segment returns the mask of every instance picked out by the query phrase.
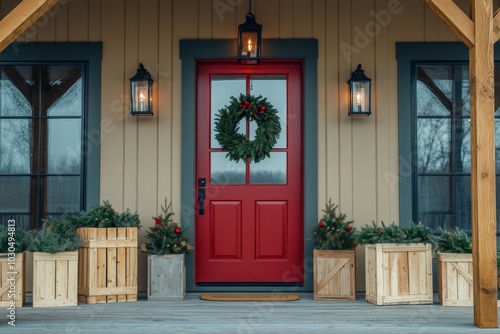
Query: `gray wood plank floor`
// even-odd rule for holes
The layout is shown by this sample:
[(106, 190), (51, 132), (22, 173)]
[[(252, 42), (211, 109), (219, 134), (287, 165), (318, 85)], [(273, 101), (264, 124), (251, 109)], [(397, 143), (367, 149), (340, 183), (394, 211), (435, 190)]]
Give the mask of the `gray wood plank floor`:
[(232, 333), (242, 334), (265, 333), (456, 333), (500, 333), (500, 329), (479, 329), (473, 325), (473, 309), (469, 307), (444, 307), (436, 303), (431, 305), (377, 306), (366, 302), (361, 294), (356, 302), (330, 301), (314, 301), (311, 294), (301, 294), (300, 301), (284, 302), (212, 302), (199, 300), (199, 293), (189, 293), (184, 301), (148, 301), (143, 297), (136, 302), (92, 305), (80, 304), (76, 307), (52, 308), (32, 308), (30, 303), (24, 307), (16, 310), (16, 327), (8, 326), (6, 317), (7, 309), (0, 310), (0, 333), (172, 333), (186, 334), (209, 333), (219, 334)]

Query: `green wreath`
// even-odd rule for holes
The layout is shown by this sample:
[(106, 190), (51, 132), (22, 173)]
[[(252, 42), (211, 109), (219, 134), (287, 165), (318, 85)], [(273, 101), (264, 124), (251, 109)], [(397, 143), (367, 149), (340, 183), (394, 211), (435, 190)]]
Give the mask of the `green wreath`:
[[(270, 150), (276, 143), (281, 131), (280, 119), (277, 114), (278, 112), (267, 100), (261, 96), (255, 97), (251, 95), (247, 95), (241, 94), (238, 99), (234, 97), (230, 97), (231, 103), (224, 108), (220, 109), (218, 114), (215, 119), (215, 137), (222, 148), (228, 151), (226, 156), (235, 161), (244, 160), (248, 157), (256, 163), (270, 156)], [(248, 140), (245, 134), (238, 133), (239, 128), (238, 123), (244, 118), (255, 121), (258, 126), (254, 140)]]

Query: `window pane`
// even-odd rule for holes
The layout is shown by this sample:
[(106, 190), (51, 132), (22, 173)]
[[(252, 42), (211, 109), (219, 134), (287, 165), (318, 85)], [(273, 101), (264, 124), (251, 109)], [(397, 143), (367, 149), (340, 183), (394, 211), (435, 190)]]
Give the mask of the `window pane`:
[[(81, 154), (81, 119), (45, 119), (41, 121), (43, 125), (42, 134), (42, 138), (46, 138), (47, 142), (42, 144), (42, 147), (47, 147), (46, 155), (42, 155), (42, 173), (72, 174), (76, 174), (80, 173)], [(45, 137), (45, 131), (47, 134)]]
[(0, 173), (30, 173), (31, 169), (31, 162), (33, 142), (32, 137), (32, 119), (0, 119)]
[(286, 160), (287, 156), (287, 152), (270, 152), (270, 158), (267, 158), (257, 163), (252, 162), (250, 166), (250, 184), (286, 184), (287, 176), (287, 162)]
[[(496, 168), (496, 172), (500, 174), (500, 119), (495, 119), (495, 148)], [(500, 202), (500, 198), (499, 196), (497, 202)], [(499, 176), (497, 176), (498, 180)]]
[(456, 218), (455, 222), (450, 222), (450, 225), (446, 228), (453, 228), (457, 226), (463, 229), (468, 232), (471, 232), (471, 218), (472, 220), (471, 211), (471, 180), (470, 176), (454, 176), (455, 182), (455, 199), (454, 203), (456, 210)]
[(450, 116), (453, 109), (452, 104), (453, 70), (453, 66), (433, 65), (428, 65), (424, 66), (417, 66), (417, 90), (416, 94), (417, 114), (419, 116)]
[(53, 176), (51, 177), (46, 177), (47, 195), (46, 201), (47, 209), (47, 215), (55, 215), (67, 212), (80, 212), (80, 196), (81, 192), (80, 185), (80, 176)]
[[(0, 66), (0, 116), (29, 116), (36, 115), (38, 111), (38, 97), (39, 85), (38, 81), (39, 73), (39, 67), (25, 66)], [(31, 104), (35, 105), (33, 108)]]
[[(274, 148), (286, 148), (287, 142), (287, 82), (285, 76), (272, 76), (264, 77), (258, 76), (260, 77), (252, 77), (251, 82), (251, 94), (255, 96), (261, 95), (266, 98), (269, 103), (278, 111), (278, 116), (280, 117), (281, 131), (280, 135)], [(250, 122), (250, 138), (252, 141), (255, 137), (255, 133), (257, 126), (255, 122)]]
[(45, 89), (42, 95), (42, 111), (44, 115), (53, 116), (81, 116), (83, 107), (82, 92), (82, 71), (81, 66), (42, 66), (42, 85)]
[(455, 153), (455, 160), (454, 173), (470, 173), (471, 169), (471, 153), (470, 130), (470, 122), (468, 118), (462, 118), (456, 119), (453, 123), (454, 127), (453, 132), (454, 137)]
[(460, 99), (456, 98), (454, 109), (454, 115), (461, 116), (470, 116), (470, 92), (469, 71), (469, 67), (466, 65), (456, 65), (455, 81), (456, 97), (461, 97)]
[(431, 228), (436, 229), (439, 227), (448, 228), (453, 220), (451, 208), (451, 176), (418, 176), (418, 220)]
[(0, 204), (1, 202), (0, 211), (2, 213), (28, 213), (30, 206), (30, 183), (31, 177), (27, 176), (0, 176)]
[[(220, 109), (224, 108), (230, 104), (230, 97), (238, 98), (241, 94), (245, 94), (246, 90), (246, 81), (245, 77), (215, 76), (211, 78), (211, 148), (221, 148), (215, 137), (214, 125), (216, 116), (218, 115)], [(245, 120), (242, 120), (239, 125), (240, 128), (238, 132), (244, 134), (246, 133), (246, 129)]]
[(417, 141), (418, 163), (418, 173), (439, 172), (445, 172), (450, 170), (450, 139), (451, 123), (450, 119), (440, 119), (442, 118), (433, 119), (419, 118), (417, 122)]
[(211, 162), (211, 184), (246, 184), (246, 163), (242, 161), (237, 162), (229, 160), (226, 156), (227, 153), (223, 152), (213, 152), (210, 154)]

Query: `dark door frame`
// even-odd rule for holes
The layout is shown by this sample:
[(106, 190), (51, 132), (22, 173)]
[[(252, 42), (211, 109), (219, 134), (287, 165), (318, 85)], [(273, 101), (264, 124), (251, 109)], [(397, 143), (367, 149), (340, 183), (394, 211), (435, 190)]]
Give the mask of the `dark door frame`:
[[(272, 287), (268, 286), (260, 287), (200, 287), (194, 285), (194, 258), (196, 251), (186, 257), (187, 277), (187, 291), (255, 291), (312, 291), (313, 260), (313, 245), (310, 239), (312, 235), (312, 229), (317, 220), (318, 200), (318, 190), (317, 107), (317, 73), (318, 41), (314, 39), (297, 39), (289, 40), (267, 39), (262, 41), (263, 58), (272, 59), (302, 59), (304, 64), (303, 83), (304, 110), (303, 129), (304, 140), (303, 144), (304, 176), (304, 246), (304, 268), (290, 268), (290, 272), (284, 275), (294, 275), (303, 270), (305, 274), (305, 284), (301, 287)], [(236, 40), (180, 40), (180, 57), (182, 61), (182, 107), (181, 190), (181, 223), (188, 228), (187, 233), (194, 242), (195, 176), (195, 131), (196, 83), (196, 61), (200, 59), (235, 59), (237, 47)]]

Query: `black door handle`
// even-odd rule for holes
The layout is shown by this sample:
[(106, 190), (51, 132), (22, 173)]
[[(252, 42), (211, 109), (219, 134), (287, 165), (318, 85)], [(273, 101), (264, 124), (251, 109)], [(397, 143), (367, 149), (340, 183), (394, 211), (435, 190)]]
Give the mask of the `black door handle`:
[(206, 189), (204, 188), (199, 188), (198, 191), (199, 212), (199, 215), (204, 215), (204, 201), (206, 197)]

